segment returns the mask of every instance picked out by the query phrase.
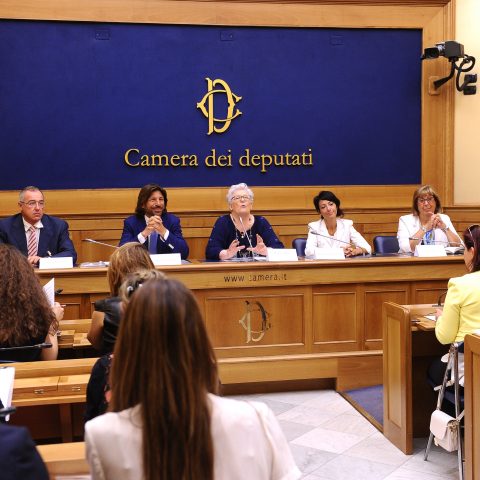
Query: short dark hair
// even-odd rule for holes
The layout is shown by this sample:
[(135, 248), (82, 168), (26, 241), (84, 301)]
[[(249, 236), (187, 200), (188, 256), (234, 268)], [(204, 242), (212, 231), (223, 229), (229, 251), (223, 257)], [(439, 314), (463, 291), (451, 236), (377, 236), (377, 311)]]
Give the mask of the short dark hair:
[(471, 272), (475, 272), (480, 270), (480, 249), (478, 248), (480, 245), (480, 225), (472, 225), (465, 230), (463, 234), (465, 248), (469, 249), (474, 248), (474, 254), (470, 265), (468, 265)]
[(340, 201), (334, 193), (330, 191), (320, 191), (318, 195), (314, 197), (313, 202), (317, 213), (320, 213), (319, 201), (324, 200), (332, 202), (336, 205), (337, 209), (337, 217), (343, 217), (344, 213), (340, 206)]
[(138, 196), (137, 205), (134, 213), (138, 216), (145, 216), (145, 210), (143, 206), (148, 200), (155, 191), (159, 191), (162, 195), (164, 199), (165, 207), (164, 211), (167, 212), (167, 194), (166, 190), (157, 184), (145, 184), (141, 189)]
[(441, 201), (438, 195), (435, 191), (431, 185), (425, 185), (420, 187), (414, 192), (412, 206), (412, 214), (419, 216), (418, 201), (419, 197), (425, 195), (429, 195), (433, 196), (436, 203), (434, 214), (438, 213), (442, 211)]

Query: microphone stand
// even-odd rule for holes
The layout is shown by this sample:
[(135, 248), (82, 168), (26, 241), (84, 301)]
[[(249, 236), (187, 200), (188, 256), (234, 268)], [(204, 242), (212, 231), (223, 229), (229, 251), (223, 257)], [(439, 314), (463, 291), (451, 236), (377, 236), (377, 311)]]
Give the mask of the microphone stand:
[(315, 230), (310, 227), (309, 228), (309, 232), (310, 232), (315, 235), (318, 236), (331, 240), (341, 243), (345, 244), (353, 248), (355, 248), (358, 246), (354, 244), (355, 243), (345, 241), (328, 236), (315, 231)]
[(100, 245), (107, 246), (111, 248), (113, 248), (117, 249), (120, 247), (103, 242), (97, 241), (90, 238), (86, 238), (81, 241), (83, 241)]

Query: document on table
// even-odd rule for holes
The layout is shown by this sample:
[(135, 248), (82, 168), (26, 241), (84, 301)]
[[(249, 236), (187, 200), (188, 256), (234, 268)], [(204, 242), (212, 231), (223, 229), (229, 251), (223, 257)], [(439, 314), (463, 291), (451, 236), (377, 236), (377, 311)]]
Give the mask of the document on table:
[(43, 288), (44, 292), (51, 307), (52, 306), (53, 308), (55, 301), (55, 279), (53, 278), (48, 282), (43, 286)]
[[(4, 408), (10, 407), (12, 402), (13, 390), (15, 371), (15, 367), (0, 367), (0, 399), (2, 403)], [(5, 417), (7, 421), (9, 416)]]

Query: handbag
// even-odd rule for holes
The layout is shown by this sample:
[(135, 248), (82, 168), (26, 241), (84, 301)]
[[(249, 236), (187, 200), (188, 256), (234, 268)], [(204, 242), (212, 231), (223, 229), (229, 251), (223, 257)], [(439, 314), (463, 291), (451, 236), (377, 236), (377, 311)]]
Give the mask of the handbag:
[(449, 452), (458, 450), (458, 444), (459, 440), (458, 435), (460, 427), (460, 422), (464, 415), (464, 411), (456, 418), (455, 418), (440, 410), (436, 410), (431, 414), (430, 426), (430, 430), (434, 436), (435, 445), (439, 446)]

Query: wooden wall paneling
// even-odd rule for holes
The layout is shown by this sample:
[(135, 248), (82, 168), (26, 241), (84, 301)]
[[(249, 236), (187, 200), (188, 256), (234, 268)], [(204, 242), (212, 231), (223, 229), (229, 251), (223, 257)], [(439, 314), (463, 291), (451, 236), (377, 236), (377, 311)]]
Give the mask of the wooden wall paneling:
[[(205, 292), (202, 296), (205, 307), (205, 320), (209, 335), (218, 356), (223, 357), (231, 356), (274, 355), (291, 351), (295, 353), (306, 353), (305, 324), (305, 288), (288, 288), (269, 292), (263, 289), (261, 293), (257, 292), (253, 289), (227, 290), (220, 292), (214, 290)], [(265, 317), (261, 314), (264, 308)]]
[[(443, 281), (439, 281), (433, 282), (425, 281), (425, 282), (412, 283), (412, 297), (411, 304), (432, 304), (432, 313), (435, 309), (434, 304), (436, 304), (440, 296), (447, 291), (448, 282)], [(444, 303), (445, 297), (440, 300)], [(451, 276), (454, 276), (453, 271)]]
[(358, 314), (356, 306), (357, 300), (357, 287), (350, 285), (336, 285), (334, 286), (325, 286), (313, 288), (313, 313), (312, 317), (313, 329), (313, 339), (314, 351), (318, 352), (323, 351), (348, 351), (361, 349), (360, 341), (358, 333), (358, 328), (359, 324), (363, 320), (358, 318)]
[(386, 284), (376, 283), (374, 284), (368, 284), (363, 288), (364, 308), (364, 332), (362, 332), (364, 341), (364, 348), (376, 350), (383, 348), (383, 338), (382, 311), (384, 302), (393, 302), (399, 304), (405, 304), (408, 300), (408, 284), (404, 283), (394, 283)]
[(403, 386), (411, 384), (411, 337), (409, 333), (410, 325), (409, 313), (407, 309), (391, 302), (386, 302), (383, 308), (383, 339), (384, 343), (383, 358), (383, 380), (384, 390), (383, 394), (384, 404), (383, 433), (391, 442), (403, 451), (408, 454), (413, 452), (413, 444), (406, 432), (411, 424), (411, 411), (407, 408), (407, 404), (411, 403), (411, 391), (406, 391)]

